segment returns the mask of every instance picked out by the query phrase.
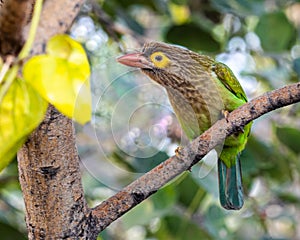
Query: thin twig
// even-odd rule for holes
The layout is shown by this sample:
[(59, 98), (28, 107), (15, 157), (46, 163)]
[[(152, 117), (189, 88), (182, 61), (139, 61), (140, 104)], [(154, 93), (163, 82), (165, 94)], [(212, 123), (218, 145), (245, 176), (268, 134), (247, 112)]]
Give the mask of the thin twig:
[(24, 59), (25, 58), (29, 55), (31, 49), (34, 42), (35, 37), (37, 30), (39, 22), (42, 9), (43, 1), (44, 0), (36, 0), (34, 6), (33, 14), (30, 28), (28, 37), (23, 47), (18, 56), (20, 60)]

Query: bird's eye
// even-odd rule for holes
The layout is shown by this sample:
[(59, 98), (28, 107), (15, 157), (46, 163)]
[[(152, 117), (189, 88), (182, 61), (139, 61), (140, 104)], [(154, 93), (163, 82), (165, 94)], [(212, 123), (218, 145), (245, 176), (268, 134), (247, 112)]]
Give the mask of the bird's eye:
[(159, 62), (162, 61), (163, 57), (162, 55), (156, 55), (155, 58), (155, 60)]
[(160, 68), (164, 68), (170, 63), (170, 59), (162, 52), (155, 52), (151, 54), (150, 58), (153, 63), (155, 67)]

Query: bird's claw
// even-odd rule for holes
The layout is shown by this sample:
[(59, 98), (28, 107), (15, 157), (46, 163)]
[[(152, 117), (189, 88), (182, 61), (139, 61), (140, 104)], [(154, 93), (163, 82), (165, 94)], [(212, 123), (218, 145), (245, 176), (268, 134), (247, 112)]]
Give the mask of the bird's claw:
[(228, 122), (229, 111), (227, 110), (222, 110), (222, 114), (227, 122)]
[[(183, 147), (179, 146), (175, 149), (175, 153), (176, 157), (178, 157), (180, 160), (180, 154), (181, 156)], [(191, 172), (192, 165), (188, 167), (187, 171)]]
[(244, 133), (245, 132), (243, 127), (240, 126), (239, 129), (240, 132)]
[[(227, 123), (229, 122), (228, 117), (229, 117), (229, 113), (231, 113), (227, 110), (222, 110), (222, 114), (224, 117)], [(244, 133), (244, 128), (240, 126), (235, 128), (237, 129), (236, 130), (238, 134), (240, 133)]]
[(237, 126), (236, 129), (237, 132), (240, 133), (244, 133), (244, 128), (241, 126)]
[(179, 157), (183, 148), (184, 147), (178, 146), (175, 150), (175, 154), (178, 158)]

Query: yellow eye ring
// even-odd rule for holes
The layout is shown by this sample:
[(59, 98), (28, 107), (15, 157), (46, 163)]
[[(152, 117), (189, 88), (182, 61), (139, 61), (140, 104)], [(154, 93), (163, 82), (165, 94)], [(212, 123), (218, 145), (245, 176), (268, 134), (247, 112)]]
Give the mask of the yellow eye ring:
[(160, 52), (155, 52), (151, 54), (150, 58), (153, 63), (155, 67), (160, 68), (164, 68), (170, 63), (170, 59), (162, 52), (158, 51)]

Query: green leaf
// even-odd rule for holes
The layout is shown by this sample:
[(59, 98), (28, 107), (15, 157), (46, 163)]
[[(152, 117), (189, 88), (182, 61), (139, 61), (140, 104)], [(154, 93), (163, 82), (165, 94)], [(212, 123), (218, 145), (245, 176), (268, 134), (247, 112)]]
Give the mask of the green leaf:
[(261, 15), (265, 10), (265, 6), (264, 8), (265, 1), (263, 0), (251, 0), (253, 1), (241, 0), (228, 1), (220, 0), (212, 0), (211, 2), (212, 6), (219, 10), (221, 12), (228, 13), (228, 12), (236, 14), (234, 15), (239, 15), (244, 17), (248, 15)]
[(177, 193), (175, 189), (174, 184), (171, 184), (161, 189), (156, 193), (150, 197), (150, 198), (154, 205), (156, 210), (160, 212), (161, 214), (169, 210), (175, 205), (177, 198)]
[(255, 31), (261, 40), (261, 44), (264, 50), (272, 52), (277, 52), (289, 49), (295, 42), (296, 38), (296, 31), (294, 27), (288, 20), (286, 16), (283, 12), (274, 12), (272, 13), (268, 13), (262, 16), (259, 21), (256, 27)]
[(278, 127), (276, 130), (276, 134), (279, 140), (290, 149), (297, 154), (299, 154), (300, 152), (299, 141), (300, 143), (300, 132), (298, 129), (287, 127)]
[(138, 22), (130, 15), (125, 11), (121, 9), (118, 9), (117, 13), (118, 17), (120, 17), (125, 23), (126, 21), (127, 26), (135, 32), (141, 35), (143, 35), (145, 31), (144, 27)]
[(43, 118), (47, 108), (47, 104), (31, 86), (22, 80), (16, 79), (9, 88), (0, 105), (0, 142), (5, 144), (0, 145), (0, 171), (7, 166), (23, 143), (25, 142), (27, 135), (31, 133), (36, 128)]
[(204, 163), (200, 163), (200, 164), (195, 165), (192, 170), (192, 176), (195, 182), (209, 193), (213, 195), (216, 198), (218, 198), (219, 194), (218, 187), (218, 178), (217, 173), (215, 170), (215, 168), (213, 168), (209, 171), (205, 177), (200, 177), (199, 174), (201, 171), (202, 165)]
[(123, 221), (123, 226), (127, 229), (135, 225), (146, 225), (150, 223), (153, 218), (162, 217), (167, 214), (174, 210), (171, 208), (175, 205), (176, 201), (176, 193), (173, 185), (168, 185), (168, 186), (158, 190), (158, 192), (153, 195), (147, 200), (140, 204), (130, 211), (124, 216), (122, 217)]
[(294, 204), (298, 206), (300, 206), (300, 197), (293, 193), (286, 192), (282, 191), (280, 191), (276, 193), (277, 197), (282, 201), (289, 204)]
[(2, 222), (0, 222), (0, 226), (1, 238), (3, 240), (9, 240), (14, 239), (25, 240), (26, 238), (26, 236), (22, 234), (19, 230), (14, 227), (11, 226), (6, 223)]
[(27, 82), (31, 84), (41, 95), (45, 99), (56, 107), (60, 111), (67, 116), (82, 124), (83, 124), (89, 121), (91, 117), (91, 98), (89, 78), (90, 70), (88, 60), (84, 50), (80, 44), (65, 35), (57, 35), (49, 41), (46, 50), (47, 54), (36, 56), (30, 59), (25, 65), (23, 69), (23, 75)]
[(159, 151), (154, 155), (149, 157), (139, 158), (138, 157), (133, 160), (132, 165), (137, 172), (145, 172), (150, 170), (159, 164), (167, 159), (168, 159), (168, 155), (165, 152)]
[[(178, 193), (178, 197), (180, 204), (193, 211), (195, 211), (200, 204), (206, 194), (206, 192), (202, 187), (201, 185), (198, 185), (194, 178), (191, 174), (186, 174), (184, 180), (179, 183), (176, 188), (176, 189)], [(193, 204), (193, 206), (190, 205)]]
[(208, 231), (212, 235), (217, 239), (219, 236), (219, 229), (226, 229), (225, 224), (225, 211), (219, 207), (213, 205), (209, 207), (205, 213), (205, 217), (206, 221), (204, 223), (205, 226)]
[(251, 185), (253, 178), (263, 176), (277, 182), (285, 182), (291, 180), (291, 168), (287, 156), (277, 149), (279, 148), (272, 145), (266, 144), (253, 136), (250, 135), (246, 148), (243, 152), (241, 156), (242, 165), (243, 173), (243, 177), (244, 185)]
[(197, 25), (193, 23), (188, 23), (190, 24), (185, 24), (178, 26), (173, 26), (168, 30), (166, 35), (165, 37), (167, 41), (173, 43), (184, 46), (196, 51), (215, 52), (216, 52), (220, 49), (220, 45), (219, 44), (211, 35), (211, 34)]
[(162, 220), (162, 222), (160, 228), (156, 234), (155, 234), (158, 239), (186, 239), (191, 240), (208, 239), (206, 240), (213, 239), (205, 229), (201, 229), (201, 224), (198, 225), (190, 219), (184, 218), (182, 216), (178, 216), (172, 215), (173, 216), (168, 216)]
[(122, 217), (123, 223), (123, 228), (128, 229), (138, 224), (139, 225), (144, 225), (149, 224), (152, 219), (158, 216), (158, 212), (156, 212), (153, 205), (151, 201), (146, 200), (127, 213), (127, 214)]

